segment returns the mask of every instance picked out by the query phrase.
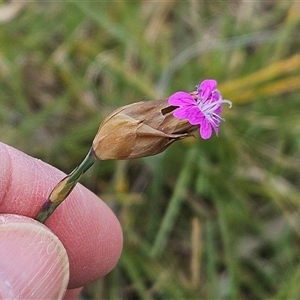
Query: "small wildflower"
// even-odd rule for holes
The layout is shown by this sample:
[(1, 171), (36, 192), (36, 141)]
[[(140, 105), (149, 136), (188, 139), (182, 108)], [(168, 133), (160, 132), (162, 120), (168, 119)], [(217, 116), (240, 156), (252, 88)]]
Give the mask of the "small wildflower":
[(207, 139), (211, 137), (213, 128), (217, 136), (218, 134), (218, 129), (221, 121), (225, 121), (226, 120), (219, 115), (222, 111), (222, 104), (225, 103), (229, 104), (230, 109), (232, 105), (231, 101), (222, 99), (222, 96), (217, 88), (217, 82), (212, 79), (203, 80), (200, 85), (196, 86), (197, 90), (196, 92), (189, 93), (181, 91), (175, 93), (169, 97), (168, 102), (170, 105), (177, 106), (173, 113), (175, 118), (188, 120), (191, 125), (200, 125), (200, 135), (203, 139)]

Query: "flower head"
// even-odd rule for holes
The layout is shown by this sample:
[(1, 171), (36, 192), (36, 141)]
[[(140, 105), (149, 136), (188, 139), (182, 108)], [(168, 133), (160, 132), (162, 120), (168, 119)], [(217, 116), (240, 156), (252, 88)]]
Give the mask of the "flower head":
[(191, 125), (200, 125), (200, 134), (203, 139), (207, 139), (211, 137), (213, 128), (217, 136), (218, 134), (218, 129), (221, 121), (225, 121), (226, 120), (219, 115), (222, 111), (222, 103), (228, 103), (231, 109), (232, 103), (228, 100), (224, 100), (217, 88), (217, 82), (212, 79), (203, 80), (200, 85), (196, 86), (197, 88), (196, 92), (189, 93), (181, 91), (175, 93), (168, 98), (168, 103), (173, 106), (177, 106), (173, 113), (175, 118), (188, 120)]

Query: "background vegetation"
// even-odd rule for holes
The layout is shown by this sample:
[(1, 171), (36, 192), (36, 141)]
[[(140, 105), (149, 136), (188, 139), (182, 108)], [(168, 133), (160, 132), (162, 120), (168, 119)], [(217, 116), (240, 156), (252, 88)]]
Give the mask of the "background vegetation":
[(226, 122), (221, 125), (220, 136), (207, 141), (196, 139), (176, 143), (161, 155), (132, 161), (109, 161), (100, 163), (85, 175), (81, 182), (106, 201), (116, 213), (123, 227), (125, 244), (122, 256), (116, 268), (105, 278), (85, 288), (81, 297), (95, 299), (300, 299), (300, 181), (299, 177), (300, 161), (300, 3), (295, 1), (80, 1), (2, 2), (0, 9), (0, 140), (67, 172), (71, 171), (85, 156), (101, 121), (113, 108), (143, 99), (159, 99), (179, 90), (193, 90), (195, 85), (205, 78), (216, 78), (224, 98), (233, 100), (232, 110), (225, 109)]

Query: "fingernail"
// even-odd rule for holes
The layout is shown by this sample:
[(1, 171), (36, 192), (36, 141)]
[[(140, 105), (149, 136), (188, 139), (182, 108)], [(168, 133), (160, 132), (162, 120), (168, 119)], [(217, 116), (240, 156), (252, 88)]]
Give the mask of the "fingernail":
[(69, 278), (69, 266), (68, 259), (65, 248), (59, 240), (48, 228), (32, 219), (25, 217), (13, 215), (0, 215), (0, 298), (9, 299), (61, 299), (66, 290)]

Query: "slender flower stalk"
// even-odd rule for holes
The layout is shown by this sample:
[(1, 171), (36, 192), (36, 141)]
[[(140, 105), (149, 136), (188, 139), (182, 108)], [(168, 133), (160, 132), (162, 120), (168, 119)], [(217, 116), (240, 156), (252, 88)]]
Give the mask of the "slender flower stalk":
[(80, 165), (76, 168), (68, 175), (64, 178), (55, 186), (50, 194), (47, 199), (42, 206), (36, 218), (39, 222), (44, 223), (49, 217), (57, 207), (57, 206), (61, 204), (71, 192), (81, 177), (94, 163), (97, 159), (92, 148), (91, 148), (89, 152), (85, 158)]
[(114, 159), (117, 160), (139, 158), (157, 154), (162, 152), (174, 142), (191, 136), (192, 132), (200, 128), (200, 134), (203, 139), (207, 139), (211, 137), (213, 128), (217, 136), (221, 122), (226, 120), (219, 115), (222, 111), (222, 104), (227, 103), (231, 108), (231, 102), (227, 100), (222, 99), (221, 93), (216, 89), (217, 83), (214, 79), (208, 79), (196, 86), (197, 90), (189, 93), (180, 91), (173, 94), (168, 99), (137, 102), (120, 108), (114, 111), (103, 120), (93, 141), (91, 149), (80, 165), (56, 185), (45, 202), (42, 206), (36, 219), (43, 223), (47, 220), (54, 211), (67, 197), (71, 192), (81, 177), (94, 163), (97, 159), (102, 160)]

